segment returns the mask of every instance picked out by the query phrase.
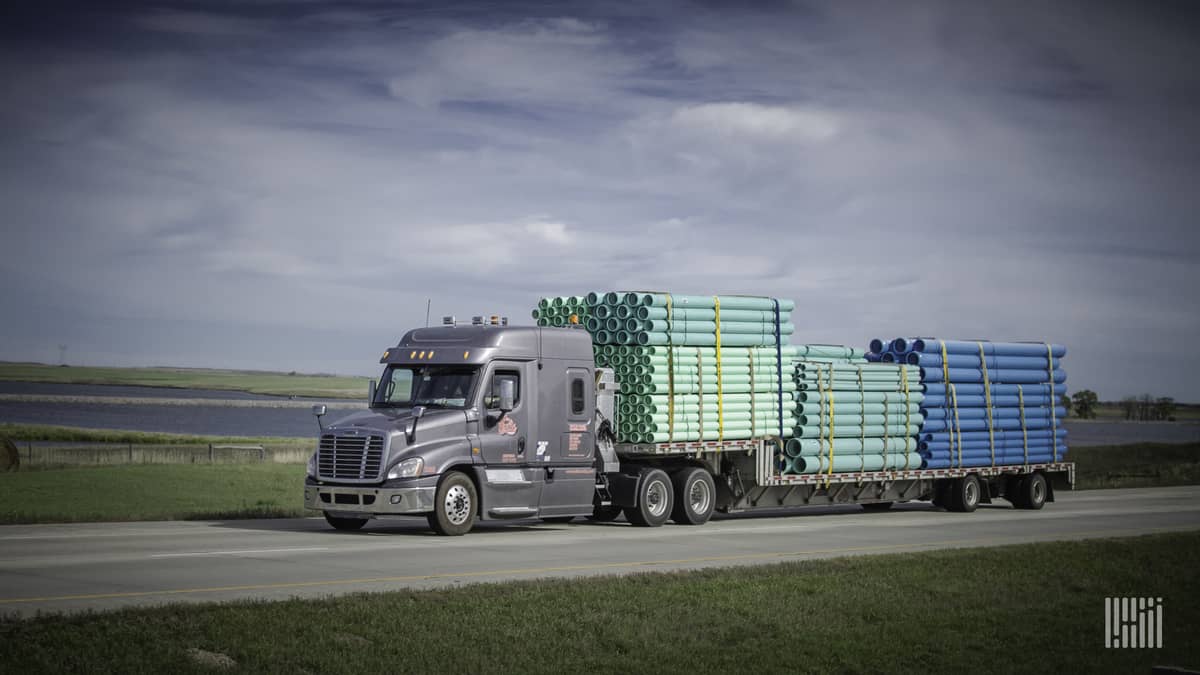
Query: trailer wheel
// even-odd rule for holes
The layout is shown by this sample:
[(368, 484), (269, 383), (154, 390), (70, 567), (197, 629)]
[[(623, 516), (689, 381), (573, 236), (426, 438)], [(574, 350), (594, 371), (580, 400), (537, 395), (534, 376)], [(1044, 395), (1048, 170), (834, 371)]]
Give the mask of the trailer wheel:
[(659, 469), (652, 469), (643, 473), (637, 489), (637, 506), (625, 508), (624, 512), (627, 519), (633, 524), (638, 526), (653, 527), (661, 526), (669, 517), (672, 511), (672, 491), (670, 479), (666, 473)]
[(707, 470), (697, 467), (688, 467), (677, 472), (671, 477), (674, 484), (674, 505), (670, 519), (679, 524), (692, 525), (701, 525), (709, 520), (715, 508), (715, 483)]
[(1019, 482), (1017, 488), (1017, 494), (1020, 500), (1013, 503), (1017, 508), (1033, 510), (1039, 510), (1044, 506), (1048, 492), (1045, 477), (1040, 473), (1032, 473), (1023, 477)]
[(368, 519), (362, 518), (355, 518), (337, 517), (332, 515), (328, 512), (324, 512), (325, 520), (335, 529), (342, 531), (355, 531), (359, 530), (366, 524)]
[(621, 515), (623, 509), (619, 506), (611, 505), (606, 506), (600, 505), (595, 505), (593, 512), (587, 519), (594, 522), (611, 522)]
[(890, 510), (893, 505), (893, 502), (888, 501), (886, 502), (877, 502), (860, 504), (865, 511), (885, 511)]
[(956, 512), (971, 512), (975, 511), (980, 501), (981, 487), (977, 477), (973, 474), (956, 479), (951, 482), (948, 492), (948, 510)]
[(449, 536), (463, 535), (471, 530), (475, 522), (477, 503), (477, 494), (473, 482), (463, 473), (455, 471), (447, 474), (440, 483), (435, 494), (434, 509), (427, 517), (430, 527), (439, 534)]

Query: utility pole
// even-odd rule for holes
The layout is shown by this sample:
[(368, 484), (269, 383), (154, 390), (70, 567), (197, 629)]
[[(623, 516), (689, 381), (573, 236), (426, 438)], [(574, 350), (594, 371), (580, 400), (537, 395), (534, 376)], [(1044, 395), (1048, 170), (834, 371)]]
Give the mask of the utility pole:
[(65, 354), (68, 348), (68, 344), (59, 344), (58, 347), (60, 354), (60, 365), (65, 365)]
[(429, 322), (431, 302), (431, 297), (427, 301), (427, 307), (426, 316), (425, 327), (429, 327)]

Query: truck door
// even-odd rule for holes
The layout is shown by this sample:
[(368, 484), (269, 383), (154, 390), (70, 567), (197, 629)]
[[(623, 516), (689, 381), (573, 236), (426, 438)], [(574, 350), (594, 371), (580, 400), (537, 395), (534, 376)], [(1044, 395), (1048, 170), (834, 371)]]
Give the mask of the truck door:
[[(536, 418), (536, 393), (531, 385), (533, 380), (526, 375), (527, 363), (498, 361), (488, 367), (483, 380), (480, 402), (482, 411), (479, 438), (480, 455), (484, 464), (481, 501), (487, 518), (516, 518), (536, 515), (542, 484), (540, 472), (530, 467), (529, 439), (537, 434), (530, 421)], [(514, 406), (512, 411), (503, 412), (499, 409), (501, 385), (506, 380), (514, 383)]]
[(594, 448), (594, 419), (595, 413), (594, 384), (591, 369), (580, 367), (566, 367), (562, 383), (552, 389), (541, 407), (543, 417), (541, 430), (546, 439), (538, 443), (535, 460), (540, 461), (545, 475), (541, 498), (540, 516), (545, 517), (585, 514), (590, 513), (595, 489)]

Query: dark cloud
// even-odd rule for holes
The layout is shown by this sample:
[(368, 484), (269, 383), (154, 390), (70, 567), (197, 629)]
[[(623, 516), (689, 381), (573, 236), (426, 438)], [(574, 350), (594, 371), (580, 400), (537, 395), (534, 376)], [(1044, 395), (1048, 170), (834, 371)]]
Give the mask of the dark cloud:
[(523, 319), (538, 296), (612, 288), (659, 288), (683, 292), (769, 293), (794, 298), (801, 309), (796, 340), (865, 344), (870, 337), (914, 334), (1052, 340), (1069, 344), (1072, 382), (1109, 398), (1146, 391), (1200, 401), (1200, 371), (1178, 354), (1200, 329), (1197, 281), (1200, 165), (1200, 46), (1192, 3), (833, 3), (505, 4), (502, 12), (487, 3), (198, 2), (42, 4), (9, 8), (0, 26), (0, 125), (0, 203), (6, 204), (1, 306), (0, 359), (54, 359), (62, 341), (78, 361), (372, 371), (376, 349), (423, 320), (428, 298), (435, 316), (502, 312)]

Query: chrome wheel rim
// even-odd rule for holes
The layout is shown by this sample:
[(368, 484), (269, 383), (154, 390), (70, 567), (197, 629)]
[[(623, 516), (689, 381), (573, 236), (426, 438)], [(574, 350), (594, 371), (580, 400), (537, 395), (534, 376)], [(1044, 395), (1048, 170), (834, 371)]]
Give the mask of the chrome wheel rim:
[(1043, 482), (1039, 480), (1034, 480), (1032, 488), (1032, 504), (1040, 504), (1045, 498), (1045, 487)]
[(648, 511), (652, 516), (657, 517), (665, 515), (667, 506), (667, 486), (662, 480), (656, 480), (647, 485), (646, 498), (646, 506)]
[(470, 495), (466, 489), (460, 485), (455, 485), (450, 487), (446, 494), (444, 505), (447, 518), (451, 524), (460, 525), (466, 522), (470, 516), (471, 512), (471, 500)]
[(707, 483), (702, 480), (696, 480), (692, 485), (689, 491), (689, 505), (693, 513), (698, 514), (706, 513), (709, 507), (711, 499), (711, 491)]
[(968, 481), (965, 487), (964, 496), (965, 503), (969, 506), (974, 505), (978, 502), (979, 496), (979, 488), (977, 483), (973, 481)]

